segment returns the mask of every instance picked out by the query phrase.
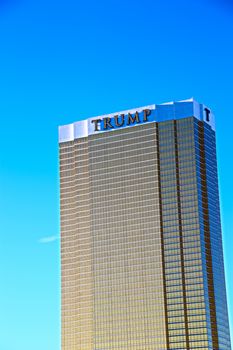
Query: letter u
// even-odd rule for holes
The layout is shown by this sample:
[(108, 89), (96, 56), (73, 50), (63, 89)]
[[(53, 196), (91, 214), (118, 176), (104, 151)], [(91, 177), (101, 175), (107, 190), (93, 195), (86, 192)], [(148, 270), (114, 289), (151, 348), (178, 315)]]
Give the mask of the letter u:
[(119, 123), (119, 115), (115, 115), (117, 116), (114, 116), (115, 125), (118, 127), (120, 127), (124, 125), (124, 114), (121, 114), (120, 117), (121, 115), (121, 120)]

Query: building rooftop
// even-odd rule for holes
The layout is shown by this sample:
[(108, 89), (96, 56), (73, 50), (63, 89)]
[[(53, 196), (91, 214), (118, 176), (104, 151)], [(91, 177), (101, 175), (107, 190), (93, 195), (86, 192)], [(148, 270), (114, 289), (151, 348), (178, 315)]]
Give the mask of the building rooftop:
[(118, 129), (140, 125), (143, 123), (157, 122), (161, 122), (169, 120), (177, 120), (189, 117), (196, 117), (198, 120), (203, 121), (210, 125), (213, 130), (215, 130), (215, 123), (214, 116), (209, 108), (203, 104), (201, 104), (192, 98), (180, 101), (167, 102), (160, 104), (154, 104), (136, 108), (116, 112), (104, 115), (89, 118), (65, 125), (59, 127), (59, 141), (60, 143), (74, 140), (75, 139), (89, 136), (98, 133), (113, 131)]

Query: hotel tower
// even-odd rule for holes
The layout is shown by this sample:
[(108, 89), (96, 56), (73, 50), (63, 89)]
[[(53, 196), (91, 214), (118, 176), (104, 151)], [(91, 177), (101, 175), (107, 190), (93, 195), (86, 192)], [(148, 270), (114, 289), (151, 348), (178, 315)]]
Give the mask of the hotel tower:
[(225, 283), (216, 156), (214, 116), (209, 108), (191, 99), (183, 101), (143, 107), (79, 121), (59, 128), (60, 165), (61, 258), (62, 310), (62, 350), (163, 350), (167, 349), (188, 350), (231, 350)]

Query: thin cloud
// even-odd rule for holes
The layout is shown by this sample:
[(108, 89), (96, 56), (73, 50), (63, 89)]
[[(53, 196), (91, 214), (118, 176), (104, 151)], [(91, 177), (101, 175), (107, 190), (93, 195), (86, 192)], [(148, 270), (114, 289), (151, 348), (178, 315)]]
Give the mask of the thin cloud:
[(51, 236), (49, 236), (40, 238), (38, 241), (40, 243), (44, 244), (53, 242), (59, 239), (59, 236), (55, 235)]

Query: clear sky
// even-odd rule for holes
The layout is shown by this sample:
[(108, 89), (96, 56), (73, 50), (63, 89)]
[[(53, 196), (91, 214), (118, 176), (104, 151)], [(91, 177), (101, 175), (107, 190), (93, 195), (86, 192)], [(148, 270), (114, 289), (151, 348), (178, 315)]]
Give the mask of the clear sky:
[(233, 335), (233, 180), (233, 139), (232, 135), (233, 117), (232, 107), (233, 99), (233, 5), (231, 0), (160, 1), (152, 0), (89, 0), (55, 0), (0, 0), (0, 224), (0, 350), (58, 350), (60, 345), (59, 238), (59, 195), (57, 127), (79, 119), (149, 104), (193, 97), (209, 106), (215, 112), (217, 128), (217, 143), (226, 273), (231, 326)]

